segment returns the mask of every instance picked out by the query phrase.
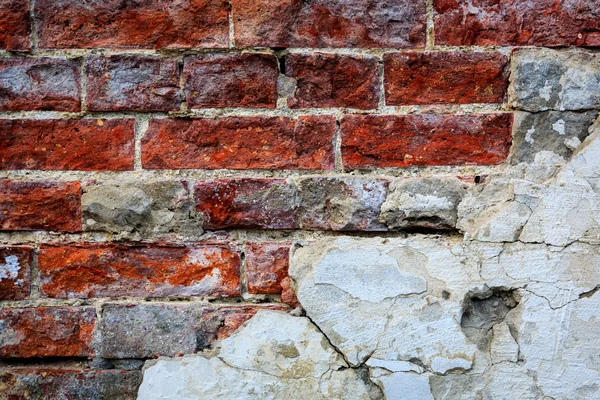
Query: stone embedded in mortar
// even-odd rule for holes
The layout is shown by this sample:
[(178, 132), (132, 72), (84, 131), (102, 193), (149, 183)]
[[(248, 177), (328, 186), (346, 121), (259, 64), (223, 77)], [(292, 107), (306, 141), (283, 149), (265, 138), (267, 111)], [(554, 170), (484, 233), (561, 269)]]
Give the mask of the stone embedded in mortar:
[(512, 65), (511, 84), (509, 88), (509, 100), (512, 106), (518, 109), (534, 112), (549, 110), (586, 110), (600, 107), (600, 59), (597, 54), (582, 50), (567, 50), (563, 51), (547, 49), (516, 50), (512, 58)]
[(298, 215), (299, 225), (304, 229), (312, 230), (361, 231), (386, 231), (386, 227), (378, 221), (381, 206), (385, 200), (388, 189), (389, 181), (384, 179), (378, 179), (354, 177), (330, 178), (317, 177), (315, 178), (302, 178), (298, 180), (299, 192), (299, 202)]
[(89, 182), (84, 187), (82, 198), (83, 218), (83, 231), (105, 231), (117, 234), (138, 234), (142, 236), (147, 236), (172, 232), (180, 234), (202, 234), (202, 221), (199, 215), (195, 215), (188, 191), (188, 185), (185, 181), (111, 180), (103, 182)]
[(391, 229), (422, 228), (451, 229), (456, 226), (458, 205), (466, 193), (469, 184), (456, 178), (433, 177), (429, 178), (396, 179), (391, 182), (389, 194), (381, 207), (380, 221)]
[(551, 111), (535, 113), (515, 113), (515, 130), (513, 136), (513, 150), (510, 158), (512, 166), (522, 162), (535, 164), (537, 153), (546, 152), (552, 153), (561, 158), (566, 162), (588, 135), (588, 130), (598, 115), (598, 111), (593, 110), (584, 112), (561, 112)]
[(148, 363), (144, 372), (144, 378), (138, 394), (138, 400), (162, 399), (174, 395), (180, 400), (190, 400), (219, 398), (224, 400), (253, 399), (323, 399), (382, 399), (380, 390), (363, 376), (362, 371), (349, 368), (340, 354), (336, 352), (327, 339), (308, 319), (274, 311), (260, 311), (237, 332), (221, 342), (220, 350), (212, 354), (205, 354), (174, 359), (161, 359)]

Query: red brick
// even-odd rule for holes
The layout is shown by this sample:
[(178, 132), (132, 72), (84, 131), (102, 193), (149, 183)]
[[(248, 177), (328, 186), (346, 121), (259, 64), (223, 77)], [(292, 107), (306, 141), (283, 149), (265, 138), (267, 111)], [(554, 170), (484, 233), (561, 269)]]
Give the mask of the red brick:
[(0, 110), (31, 110), (80, 111), (80, 72), (79, 61), (50, 58), (18, 58), (14, 59), (0, 59)]
[(469, 45), (480, 45), (484, 46), (503, 45), (566, 46), (570, 45), (589, 46), (600, 46), (600, 8), (597, 0), (568, 0), (564, 1), (548, 0), (434, 0), (434, 7), (437, 14), (434, 18), (436, 44), (456, 46)]
[(43, 296), (58, 298), (79, 298), (128, 296), (145, 297), (178, 296), (200, 296), (223, 297), (240, 295), (240, 255), (225, 244), (192, 244), (188, 245), (162, 244), (157, 245), (143, 244), (108, 244), (41, 245), (38, 260), (38, 265), (40, 276), (40, 291)]
[(38, 308), (4, 309), (0, 311), (0, 357), (9, 358), (55, 357), (86, 357), (93, 356), (93, 352), (90, 347), (95, 320), (95, 307), (57, 307), (55, 308)]
[(503, 103), (507, 86), (507, 74), (504, 70), (509, 59), (500, 53), (494, 52), (471, 52), (467, 53), (459, 52), (409, 52), (407, 53), (389, 53), (384, 56), (386, 104), (391, 105), (447, 104), (488, 103)]
[(34, 120), (18, 119), (0, 119), (0, 169), (9, 170), (19, 169), (58, 170), (101, 170), (120, 171), (133, 169), (134, 139), (134, 119), (67, 119), (63, 120), (55, 119)]
[(44, 230), (70, 232), (77, 232), (82, 230), (81, 213), (81, 188), (79, 182), (26, 181), (0, 180), (0, 230)]
[(179, 109), (181, 101), (180, 94), (179, 71), (177, 60), (172, 58), (163, 58), (143, 56), (121, 55), (102, 57), (91, 57), (86, 60), (87, 82), (87, 105), (89, 110), (100, 111), (170, 111)]
[(280, 297), (281, 302), (293, 308), (297, 308), (302, 306), (301, 305), (298, 300), (294, 291), (291, 286), (291, 278), (288, 276), (282, 279), (281, 284), (282, 289), (281, 298)]
[(290, 0), (231, 0), (234, 23), (236, 46), (289, 47), (380, 47), (403, 48), (421, 48), (425, 46), (426, 15), (425, 1), (399, 0), (388, 2), (377, 0), (349, 0), (343, 1), (329, 0), (296, 1)]
[(184, 68), (185, 84), (187, 95), (187, 104), (189, 108), (221, 107), (275, 108), (277, 100), (277, 87), (278, 73), (277, 60), (273, 55), (263, 54), (205, 54), (186, 58)]
[(333, 147), (332, 143), (336, 128), (334, 116), (306, 116), (297, 118), (285, 117), (232, 117), (213, 119), (196, 119), (190, 120), (160, 119), (150, 121), (149, 129), (142, 142), (142, 162), (145, 169), (299, 169), (303, 170), (334, 169)]
[(281, 281), (288, 276), (290, 243), (272, 242), (265, 242), (261, 243), (247, 243), (245, 255), (246, 275), (248, 292), (252, 294), (278, 294), (282, 292)]
[(348, 168), (400, 167), (420, 165), (487, 165), (501, 163), (508, 155), (511, 142), (511, 134), (512, 114), (447, 115), (348, 115), (341, 121), (342, 137), (342, 157), (344, 166)]
[(44, 48), (92, 48), (96, 47), (115, 48), (184, 48), (207, 47), (227, 47), (229, 27), (228, 16), (228, 2), (223, 0), (174, 0), (166, 2), (148, 1), (109, 0), (86, 2), (79, 0), (38, 0), (35, 4), (35, 12), (39, 34), (39, 47)]
[(0, 0), (0, 49), (5, 50), (19, 50), (24, 51), (31, 49), (30, 38), (30, 22), (29, 0)]
[(289, 106), (293, 108), (320, 107), (344, 107), (360, 109), (372, 109), (377, 108), (379, 100), (379, 91), (378, 62), (377, 58), (317, 53), (315, 54), (292, 54), (286, 57), (286, 75), (296, 80), (297, 87), (294, 96), (288, 99)]
[(245, 228), (278, 229), (294, 229), (298, 226), (296, 221), (297, 197), (296, 188), (282, 179), (256, 179), (242, 178), (240, 179), (229, 179), (209, 180), (196, 183), (195, 188), (196, 211), (201, 213), (204, 220), (203, 228), (208, 229)]
[(42, 400), (47, 399), (73, 399), (100, 400), (105, 399), (136, 400), (137, 392), (142, 380), (142, 371), (104, 370), (85, 370), (38, 368), (19, 368), (11, 369), (7, 368), (0, 372), (0, 383), (3, 399), (17, 400), (26, 399)]
[(0, 247), (0, 300), (21, 300), (27, 298), (30, 293), (30, 271), (33, 258), (33, 248), (24, 246), (11, 246), (7, 247)]

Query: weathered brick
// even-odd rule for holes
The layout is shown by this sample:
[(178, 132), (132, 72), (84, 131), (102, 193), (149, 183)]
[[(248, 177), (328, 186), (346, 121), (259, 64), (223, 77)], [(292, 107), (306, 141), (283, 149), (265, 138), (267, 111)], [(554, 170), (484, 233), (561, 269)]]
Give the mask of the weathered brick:
[(33, 248), (24, 246), (9, 246), (5, 247), (0, 247), (0, 300), (21, 300), (27, 298), (30, 293), (30, 273), (33, 256)]
[(66, 119), (35, 120), (17, 119), (0, 119), (0, 169), (80, 170), (106, 170), (117, 171), (133, 169), (134, 137), (134, 119), (82, 119), (78, 120)]
[(487, 165), (500, 163), (508, 156), (511, 140), (512, 114), (500, 113), (498, 114), (446, 115), (348, 115), (341, 121), (342, 135), (342, 156), (344, 167), (349, 168), (402, 167), (417, 165)]
[(50, 58), (16, 58), (12, 59), (0, 59), (0, 110), (32, 110), (81, 111), (80, 69), (78, 60), (69, 60)]
[(216, 308), (211, 306), (200, 306), (196, 304), (172, 304), (106, 304), (103, 308), (103, 318), (99, 324), (98, 333), (95, 337), (94, 347), (98, 355), (105, 358), (148, 358), (162, 356), (174, 356), (194, 353), (211, 346), (213, 341), (224, 339), (261, 308), (254, 306), (237, 306)]
[(189, 108), (226, 107), (275, 108), (277, 100), (277, 87), (278, 73), (277, 60), (274, 55), (249, 53), (251, 54), (207, 54), (185, 58), (184, 71), (187, 104)]
[(9, 358), (52, 357), (85, 357), (92, 356), (93, 352), (90, 347), (95, 320), (95, 309), (91, 307), (58, 307), (54, 308), (38, 308), (4, 309), (0, 310), (0, 357)]
[(349, 177), (351, 178), (304, 178), (299, 181), (300, 193), (299, 222), (301, 229), (316, 230), (359, 231), (385, 231), (386, 227), (378, 221), (381, 205), (385, 200), (388, 189), (389, 182), (383, 179)]
[(334, 169), (333, 147), (332, 143), (336, 127), (334, 116), (305, 116), (296, 118), (286, 117), (232, 117), (212, 119), (159, 119), (150, 121), (149, 129), (142, 141), (142, 162), (145, 169), (219, 169), (223, 168), (236, 169)]
[(380, 96), (379, 91), (378, 62), (377, 58), (369, 57), (317, 53), (315, 54), (292, 54), (286, 57), (286, 75), (296, 80), (296, 89), (293, 97), (288, 98), (288, 103), (291, 108), (324, 107), (344, 107), (360, 109), (372, 109), (377, 108)]
[(524, 49), (513, 52), (512, 61), (512, 68), (511, 85), (509, 89), (510, 104), (515, 108), (534, 112), (550, 110), (584, 110), (600, 108), (600, 58), (597, 53), (580, 50), (561, 51), (549, 49)]
[(434, 0), (434, 7), (436, 14), (434, 18), (436, 44), (457, 46), (464, 45), (514, 45), (559, 46), (573, 45), (588, 46), (600, 46), (600, 10), (597, 0), (567, 0), (563, 1), (549, 0)]
[(0, 382), (2, 398), (14, 400), (28, 399), (33, 400), (61, 399), (86, 400), (103, 400), (108, 399), (135, 400), (137, 396), (137, 391), (142, 381), (142, 371), (102, 370), (92, 371), (86, 370), (38, 368), (17, 368), (15, 369), (4, 369), (0, 374)]
[(282, 293), (281, 291), (280, 301), (285, 304), (292, 308), (296, 308), (301, 307), (301, 305), (292, 287), (291, 277), (287, 276), (282, 279), (281, 283)]
[(277, 229), (293, 229), (297, 227), (296, 218), (297, 198), (296, 187), (283, 179), (263, 179), (242, 178), (238, 179), (222, 179), (197, 182), (195, 188), (196, 211), (202, 215), (205, 229), (246, 228)]
[(28, 50), (31, 48), (30, 39), (30, 26), (31, 22), (30, 17), (29, 4), (29, 0), (0, 0), (0, 49), (5, 50)]
[(252, 294), (280, 294), (282, 291), (281, 281), (288, 276), (289, 260), (290, 242), (258, 242), (254, 243), (247, 243), (245, 253), (245, 267), (248, 292)]
[(79, 182), (27, 181), (0, 180), (0, 230), (43, 230), (73, 232), (81, 231), (81, 208), (80, 204), (81, 190)]
[(243, 46), (288, 47), (380, 47), (403, 48), (421, 48), (425, 46), (426, 8), (424, 1), (398, 0), (391, 2), (384, 2), (377, 0), (347, 0), (342, 2), (333, 0), (315, 0), (301, 1), (279, 0), (232, 0), (232, 8), (234, 23), (236, 45)]
[(145, 56), (123, 55), (102, 56), (91, 56), (86, 60), (87, 84), (87, 106), (89, 110), (98, 111), (170, 111), (179, 109), (181, 101), (178, 60), (173, 58), (162, 58)]
[(35, 2), (35, 12), (39, 35), (39, 47), (44, 48), (92, 48), (96, 47), (115, 48), (183, 48), (206, 47), (227, 47), (229, 27), (228, 16), (228, 2), (221, 0), (176, 0), (167, 2), (149, 1), (107, 0), (96, 0), (85, 2), (78, 0), (40, 0)]
[(79, 298), (133, 296), (142, 297), (182, 296), (202, 296), (221, 297), (238, 296), (240, 292), (240, 255), (225, 244), (192, 244), (186, 245), (164, 244), (92, 244), (42, 245), (38, 257), (38, 265), (40, 276), (40, 291), (43, 296), (58, 298)]
[(507, 86), (507, 75), (504, 70), (509, 59), (500, 53), (492, 52), (409, 52), (407, 53), (388, 53), (384, 57), (386, 104), (391, 105), (411, 105), (443, 103), (463, 104), (470, 103), (502, 103), (504, 98)]
[(88, 182), (84, 187), (84, 192), (82, 196), (83, 226), (83, 231), (105, 231), (122, 235), (133, 234), (131, 235), (153, 236), (172, 232), (184, 234), (202, 234), (202, 224), (193, 212), (194, 205), (188, 193), (188, 184), (184, 181), (126, 179), (128, 180), (116, 180)]

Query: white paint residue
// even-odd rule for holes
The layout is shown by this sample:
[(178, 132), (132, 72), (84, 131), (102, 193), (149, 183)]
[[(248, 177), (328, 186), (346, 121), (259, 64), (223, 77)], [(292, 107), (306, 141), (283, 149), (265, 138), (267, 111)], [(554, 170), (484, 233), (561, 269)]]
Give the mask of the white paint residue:
[(535, 128), (533, 127), (526, 132), (525, 141), (531, 144), (535, 143), (534, 142), (534, 140), (531, 135), (534, 133), (535, 133)]
[(560, 134), (561, 135), (565, 135), (565, 121), (561, 119), (552, 125), (553, 130)]
[(551, 98), (551, 92), (553, 88), (553, 86), (551, 82), (545, 81), (545, 86), (539, 90), (539, 94), (544, 100), (549, 101)]
[(18, 277), (19, 267), (18, 260), (17, 256), (12, 255), (5, 257), (5, 264), (0, 264), (0, 280), (5, 279), (14, 279)]

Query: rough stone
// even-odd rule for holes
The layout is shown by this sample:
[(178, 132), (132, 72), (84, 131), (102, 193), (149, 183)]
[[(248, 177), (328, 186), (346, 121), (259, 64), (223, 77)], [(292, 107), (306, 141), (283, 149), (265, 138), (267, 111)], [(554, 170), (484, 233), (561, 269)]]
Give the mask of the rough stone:
[(120, 171), (133, 169), (134, 143), (134, 119), (115, 119), (0, 119), (0, 169), (57, 170), (97, 170)]
[(554, 0), (500, 0), (491, 2), (486, 0), (435, 0), (433, 4), (436, 14), (434, 18), (436, 44), (454, 46), (467, 46), (471, 45), (486, 46), (523, 46), (527, 45), (538, 46), (596, 46), (600, 45), (600, 10), (595, 0), (567, 0), (558, 2)]
[(14, 58), (14, 59), (0, 59), (0, 109), (13, 111), (26, 110), (80, 111), (81, 107), (80, 68), (80, 60), (67, 60), (51, 58)]
[(201, 181), (196, 183), (194, 188), (195, 192), (196, 210), (203, 217), (205, 229), (245, 228), (278, 229), (293, 229), (297, 228), (296, 214), (297, 210), (297, 189), (291, 182), (281, 179), (238, 178)]
[(469, 185), (457, 178), (449, 178), (435, 177), (429, 178), (396, 179), (392, 182), (389, 194), (381, 207), (380, 221), (391, 229), (423, 228), (444, 229), (454, 229), (457, 221), (457, 209), (458, 205), (466, 193)]
[(384, 179), (361, 178), (357, 177), (343, 178), (303, 178), (298, 181), (300, 202), (298, 213), (299, 223), (302, 229), (313, 230), (360, 231), (385, 231), (386, 227), (378, 221), (380, 210), (387, 194), (389, 181)]
[(64, 232), (81, 232), (81, 187), (79, 182), (37, 181), (18, 181), (6, 179), (0, 181), (0, 230), (44, 230)]
[[(161, 359), (151, 363), (144, 373), (144, 378), (138, 396), (139, 400), (159, 399), (175, 394), (180, 400), (201, 398), (244, 399), (381, 399), (381, 392), (370, 383), (363, 381), (359, 371), (349, 368), (339, 353), (331, 346), (323, 335), (307, 318), (295, 317), (277, 311), (261, 311), (245, 324), (243, 328), (221, 343), (220, 351), (209, 355), (186, 356), (180, 359)], [(271, 329), (265, 330), (266, 325)]]
[(310, 170), (334, 169), (333, 139), (336, 127), (334, 116), (320, 116), (284, 117), (229, 117), (213, 119), (203, 119), (185, 120), (159, 119), (150, 121), (149, 129), (142, 141), (142, 161), (144, 168), (151, 169), (292, 169)]
[(431, 115), (345, 115), (341, 121), (342, 139), (342, 159), (345, 168), (404, 167), (418, 165), (469, 165), (478, 164), (485, 165), (501, 163), (508, 156), (511, 140), (512, 114), (446, 115)]
[(61, 357), (88, 357), (94, 354), (90, 346), (96, 316), (94, 307), (51, 307), (47, 308), (7, 308), (0, 310), (0, 358)]
[(277, 101), (277, 89), (278, 73), (277, 60), (274, 55), (264, 54), (249, 53), (245, 54), (205, 54), (186, 58), (183, 71), (185, 82), (187, 107), (191, 108), (232, 107), (267, 108), (275, 108)]
[(355, 56), (317, 53), (315, 54), (291, 54), (285, 57), (286, 70), (285, 75), (295, 80), (296, 88), (292, 97), (288, 97), (288, 105), (292, 108), (311, 108), (344, 107), (358, 109), (374, 109), (378, 107), (380, 95), (379, 91), (378, 60), (373, 57)]
[(386, 105), (407, 105), (430, 104), (502, 103), (507, 89), (507, 79), (506, 66), (509, 59), (500, 53), (494, 52), (407, 52), (403, 53), (386, 53), (384, 56)]
[(193, 212), (194, 208), (188, 192), (188, 185), (185, 181), (147, 180), (112, 180), (101, 182), (90, 182), (84, 186), (84, 192), (81, 199), (83, 212), (83, 230), (88, 231), (105, 231), (117, 234), (138, 234), (143, 237), (174, 232), (180, 234), (202, 233), (202, 220)]
[(234, 23), (235, 43), (239, 46), (283, 47), (311, 47), (315, 48), (340, 47), (425, 48), (426, 30), (426, 4), (420, 1), (399, 0), (392, 2), (383, 2), (375, 0), (346, 0), (342, 1), (322, 0), (311, 0), (302, 2), (286, 0), (232, 0), (232, 10)]
[(30, 39), (30, 35), (31, 17), (29, 9), (29, 1), (25, 0), (0, 0), (0, 49), (10, 51), (17, 50), (30, 50), (31, 46)]
[(26, 299), (30, 293), (30, 274), (33, 257), (33, 248), (26, 246), (4, 246), (0, 248), (0, 300), (19, 300)]
[(255, 294), (280, 294), (282, 291), (282, 280), (288, 276), (289, 260), (290, 242), (254, 242), (245, 244), (245, 268), (248, 293)]
[(20, 399), (43, 400), (49, 399), (98, 400), (110, 399), (135, 400), (138, 388), (141, 383), (142, 375), (140, 371), (129, 371), (111, 370), (95, 371), (43, 368), (16, 368), (12, 369), (6, 369), (0, 373), (0, 382), (2, 397), (9, 399)]
[(110, 56), (91, 56), (86, 59), (87, 87), (87, 106), (89, 110), (96, 111), (171, 111), (179, 109), (181, 102), (181, 96), (179, 84), (179, 69), (177, 60), (172, 58), (163, 58), (143, 56), (121, 55), (114, 55)]
[(77, 0), (40, 0), (35, 3), (35, 17), (38, 30), (40, 48), (166, 48), (227, 47), (229, 40), (228, 3), (221, 0), (177, 0), (166, 3), (143, 1), (131, 2), (127, 0), (95, 0), (84, 2)]
[(549, 110), (587, 110), (600, 107), (600, 59), (597, 54), (581, 50), (562, 51), (547, 49), (533, 49), (529, 50), (517, 50), (512, 57), (512, 65), (511, 84), (509, 90), (509, 97), (511, 105), (516, 108), (533, 112)]
[(227, 245), (207, 244), (198, 243), (185, 245), (163, 244), (159, 245), (137, 244), (110, 244), (42, 245), (38, 258), (41, 295), (54, 298), (77, 298), (130, 296), (143, 297), (188, 296), (229, 297), (240, 296), (240, 255)]

